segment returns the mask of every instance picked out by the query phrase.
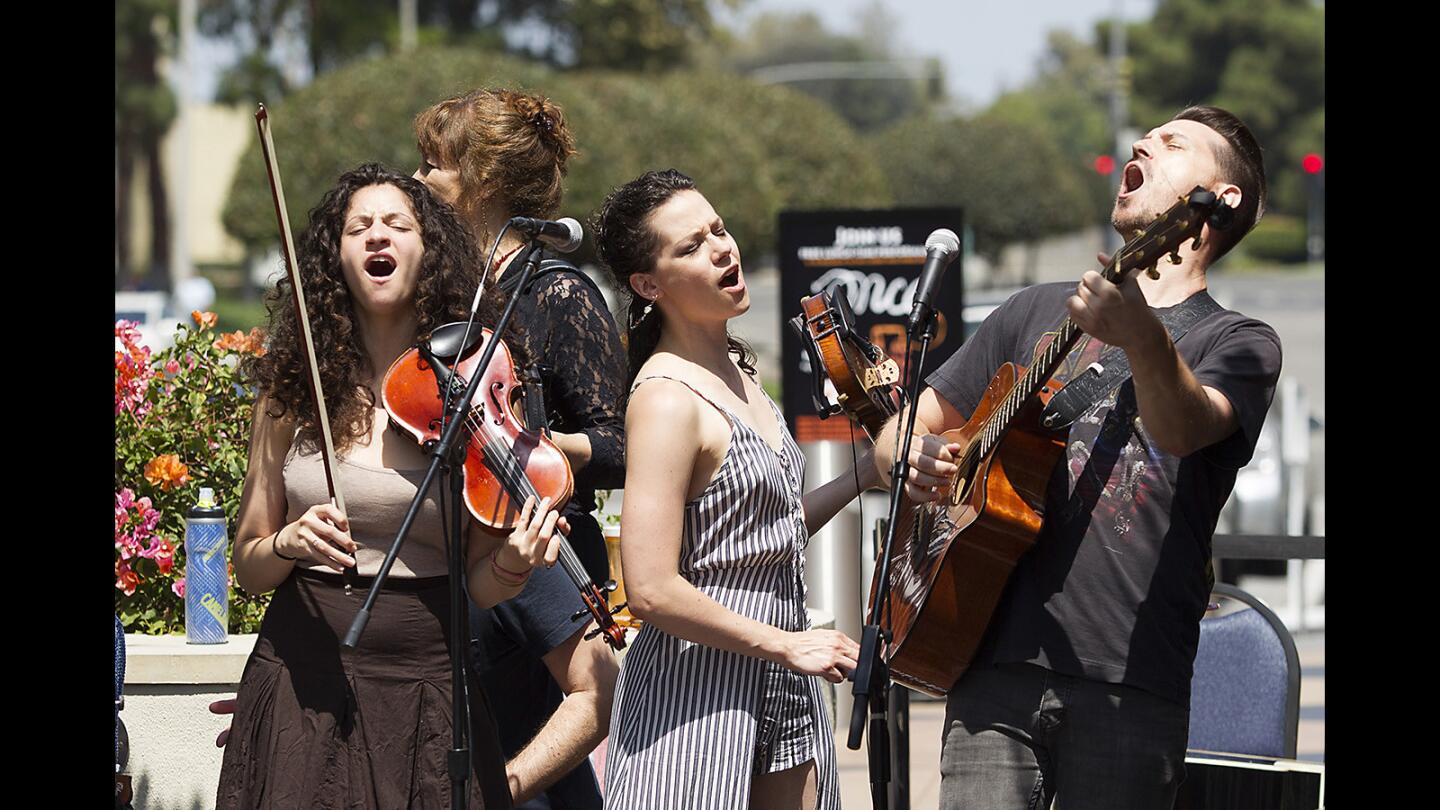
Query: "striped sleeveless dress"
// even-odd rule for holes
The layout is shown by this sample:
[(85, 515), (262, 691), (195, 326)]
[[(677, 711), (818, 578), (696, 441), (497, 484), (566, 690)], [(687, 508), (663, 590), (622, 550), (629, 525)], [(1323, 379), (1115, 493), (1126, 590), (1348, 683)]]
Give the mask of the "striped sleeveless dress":
[[(805, 676), (764, 660), (676, 638), (646, 624), (624, 658), (612, 711), (607, 757), (605, 801), (606, 810), (733, 810), (748, 806), (752, 776), (791, 768), (812, 759), (816, 761), (818, 809), (837, 810), (840, 801), (833, 738), (819, 677)], [(804, 549), (808, 541), (801, 505), (804, 460), (773, 401), (771, 405), (782, 428), (783, 449), (777, 453), (750, 426), (695, 390), (695, 394), (721, 412), (732, 426), (730, 445), (717, 472), (700, 496), (686, 504), (678, 572), (700, 591), (734, 612), (791, 632), (810, 628), (805, 606)]]

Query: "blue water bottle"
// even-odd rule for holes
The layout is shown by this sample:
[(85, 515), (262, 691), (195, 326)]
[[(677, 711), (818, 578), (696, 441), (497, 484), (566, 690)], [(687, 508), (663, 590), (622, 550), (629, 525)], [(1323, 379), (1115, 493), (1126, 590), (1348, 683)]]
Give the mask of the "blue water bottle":
[(212, 488), (201, 488), (198, 502), (188, 511), (184, 544), (186, 554), (185, 621), (187, 642), (197, 644), (226, 643), (227, 639), (229, 588), (226, 521), (223, 509), (215, 503)]

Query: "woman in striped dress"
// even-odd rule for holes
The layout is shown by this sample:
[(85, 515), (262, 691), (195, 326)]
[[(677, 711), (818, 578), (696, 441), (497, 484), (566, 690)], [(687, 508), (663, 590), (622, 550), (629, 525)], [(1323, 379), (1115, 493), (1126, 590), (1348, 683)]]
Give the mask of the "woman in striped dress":
[(817, 677), (840, 683), (855, 666), (859, 646), (842, 632), (807, 629), (803, 564), (806, 540), (862, 488), (877, 484), (873, 465), (862, 458), (857, 473), (847, 473), (802, 498), (803, 460), (776, 407), (755, 380), (753, 352), (726, 332), (727, 321), (746, 312), (750, 303), (735, 242), (710, 204), (687, 176), (673, 170), (647, 173), (610, 194), (596, 219), (597, 247), (620, 288), (631, 294), (629, 338), (630, 384), (622, 555), (630, 609), (647, 623), (624, 660), (611, 720), (606, 779), (606, 807), (618, 810), (689, 808), (834, 809), (839, 805), (833, 738)]

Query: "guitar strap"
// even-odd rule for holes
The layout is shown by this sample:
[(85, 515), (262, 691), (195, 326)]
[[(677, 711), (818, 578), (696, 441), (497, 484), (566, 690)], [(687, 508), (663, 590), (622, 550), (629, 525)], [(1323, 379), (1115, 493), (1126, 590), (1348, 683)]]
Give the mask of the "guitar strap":
[[(1050, 399), (1041, 416), (1041, 426), (1057, 430), (1065, 428), (1109, 392), (1130, 378), (1130, 364), (1126, 353), (1117, 347), (1108, 347), (1097, 362), (1093, 363), (1068, 383)], [(1194, 324), (1224, 309), (1203, 289), (1179, 304), (1159, 312), (1158, 317), (1173, 341), (1177, 342)]]

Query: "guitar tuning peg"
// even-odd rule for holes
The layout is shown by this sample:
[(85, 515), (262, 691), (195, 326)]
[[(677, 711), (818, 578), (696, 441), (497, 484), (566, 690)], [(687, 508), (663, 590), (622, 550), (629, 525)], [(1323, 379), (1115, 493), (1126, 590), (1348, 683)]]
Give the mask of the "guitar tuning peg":
[(1202, 240), (1200, 236), (1197, 235), (1192, 241), (1190, 246), (1192, 251), (1198, 251), (1202, 244)]
[(1151, 267), (1146, 268), (1146, 272), (1149, 277), (1153, 280), (1158, 280), (1160, 277), (1157, 267), (1154, 265), (1149, 266)]
[(1172, 265), (1178, 265), (1183, 261), (1179, 255), (1178, 250), (1169, 254), (1168, 259)]
[(613, 592), (619, 587), (615, 580), (610, 579), (600, 586), (601, 590), (608, 593)]
[(1132, 234), (1132, 238), (1136, 238), (1141, 237), (1144, 233), (1143, 229), (1135, 229)]

